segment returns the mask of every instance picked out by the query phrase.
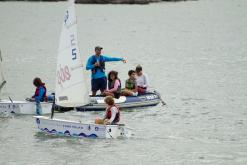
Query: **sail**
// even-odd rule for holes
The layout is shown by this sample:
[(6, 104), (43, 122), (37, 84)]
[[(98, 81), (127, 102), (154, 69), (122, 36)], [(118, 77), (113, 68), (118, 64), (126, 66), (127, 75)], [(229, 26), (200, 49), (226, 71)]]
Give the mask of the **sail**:
[(0, 49), (0, 94), (2, 89), (6, 83), (6, 81), (3, 74), (2, 64), (2, 60), (1, 51)]
[(69, 6), (66, 11), (62, 26), (62, 31), (60, 37), (60, 41), (58, 51), (57, 61), (56, 78), (56, 87), (55, 91), (56, 95), (56, 104), (61, 106), (68, 107), (75, 107), (85, 105), (89, 103), (89, 95), (84, 76), (85, 67), (82, 65), (83, 61), (82, 61), (78, 46), (77, 33), (77, 22), (76, 17), (74, 0), (69, 0)]

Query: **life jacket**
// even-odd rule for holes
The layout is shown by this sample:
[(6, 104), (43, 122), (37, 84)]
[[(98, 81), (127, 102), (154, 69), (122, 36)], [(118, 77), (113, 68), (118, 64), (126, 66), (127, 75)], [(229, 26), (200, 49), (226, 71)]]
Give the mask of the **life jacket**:
[[(109, 90), (115, 87), (114, 86), (116, 80), (113, 81), (109, 81), (108, 84), (108, 88)], [(113, 93), (121, 93), (121, 83), (120, 79), (116, 79), (118, 80), (120, 84), (117, 89), (118, 90)]]
[(46, 91), (47, 91), (45, 85), (41, 86), (36, 88), (34, 97), (39, 96), (40, 87), (43, 87), (45, 90), (44, 94), (43, 95), (41, 100), (39, 101), (47, 101)]
[(136, 88), (136, 82), (134, 80), (128, 79), (127, 78), (126, 83), (125, 85), (127, 89), (131, 90)]
[(113, 105), (109, 107), (108, 107), (106, 111), (106, 116), (105, 117), (106, 119), (110, 119), (111, 117), (111, 109), (112, 107), (116, 107), (118, 112), (116, 114), (115, 118), (112, 122), (112, 123), (116, 123), (120, 121), (120, 110), (118, 106), (114, 105)]
[(92, 74), (94, 74), (98, 71), (96, 70), (99, 69), (103, 72), (105, 72), (105, 63), (104, 59), (102, 55), (99, 56), (99, 58), (96, 57), (96, 55), (93, 55), (92, 58), (92, 62), (91, 63), (92, 65), (96, 63), (97, 61), (98, 58), (99, 59), (100, 66), (95, 67), (91, 70), (92, 72)]

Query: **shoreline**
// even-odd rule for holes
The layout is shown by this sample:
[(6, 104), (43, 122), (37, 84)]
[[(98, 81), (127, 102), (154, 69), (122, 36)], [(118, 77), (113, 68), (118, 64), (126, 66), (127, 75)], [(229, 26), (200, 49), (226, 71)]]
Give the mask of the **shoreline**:
[[(161, 2), (172, 2), (189, 1), (187, 0), (75, 0), (75, 3), (80, 4), (145, 4)], [(50, 2), (67, 1), (65, 0), (0, 0), (0, 1), (4, 2), (11, 1), (15, 1), (32, 2)]]

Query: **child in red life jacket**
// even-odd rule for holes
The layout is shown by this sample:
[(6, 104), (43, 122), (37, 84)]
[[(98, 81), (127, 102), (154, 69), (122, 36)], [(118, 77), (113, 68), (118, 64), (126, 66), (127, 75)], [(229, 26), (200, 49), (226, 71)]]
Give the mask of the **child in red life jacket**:
[(36, 88), (35, 92), (31, 99), (29, 98), (25, 99), (28, 101), (35, 101), (36, 103), (36, 115), (41, 115), (42, 113), (42, 108), (40, 102), (42, 102), (47, 101), (46, 90), (45, 83), (42, 82), (40, 78), (36, 77), (33, 81), (33, 84)]
[(46, 94), (46, 90), (45, 83), (42, 82), (40, 78), (36, 77), (33, 81), (33, 84), (36, 88), (34, 95), (33, 95), (31, 100), (33, 101), (40, 102), (46, 101), (47, 97)]
[(118, 123), (120, 120), (120, 112), (119, 108), (115, 105), (114, 100), (112, 96), (107, 96), (104, 101), (105, 101), (106, 105), (107, 103), (106, 111), (105, 115), (103, 119), (96, 119), (95, 122), (97, 124), (109, 124), (113, 125), (114, 124), (118, 124)]

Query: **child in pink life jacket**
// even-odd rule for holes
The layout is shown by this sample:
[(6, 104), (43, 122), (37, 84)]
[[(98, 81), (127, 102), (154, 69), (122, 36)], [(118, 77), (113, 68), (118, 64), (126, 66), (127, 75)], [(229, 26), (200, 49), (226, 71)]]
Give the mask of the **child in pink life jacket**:
[(107, 96), (111, 96), (117, 98), (117, 100), (120, 96), (121, 92), (121, 83), (119, 78), (118, 77), (118, 72), (114, 71), (110, 71), (108, 75), (108, 90), (105, 90), (103, 94)]

